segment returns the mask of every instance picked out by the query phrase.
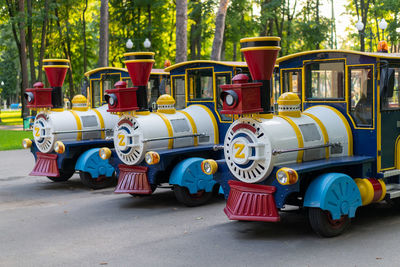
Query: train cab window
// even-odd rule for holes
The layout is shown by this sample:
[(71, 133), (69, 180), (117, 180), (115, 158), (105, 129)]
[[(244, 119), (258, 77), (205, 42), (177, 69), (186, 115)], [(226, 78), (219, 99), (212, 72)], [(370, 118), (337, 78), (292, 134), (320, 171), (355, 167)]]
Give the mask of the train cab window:
[(173, 76), (171, 77), (172, 81), (173, 91), (173, 96), (176, 102), (175, 107), (177, 109), (181, 109), (185, 107), (185, 77), (183, 76)]
[(102, 93), (100, 101), (100, 105), (103, 105), (101, 104), (105, 103), (104, 96), (106, 93), (105, 91), (109, 89), (113, 89), (116, 82), (120, 81), (121, 77), (120, 74), (103, 74), (105, 75), (101, 75), (102, 85)]
[(92, 80), (91, 83), (91, 93), (92, 103), (92, 107), (99, 107), (101, 102), (100, 91), (100, 80)]
[(220, 113), (220, 110), (221, 112), (223, 106), (223, 102), (222, 99), (220, 99), (221, 90), (220, 85), (229, 84), (231, 83), (231, 74), (229, 73), (217, 73), (215, 74), (216, 84), (216, 100), (217, 110), (220, 116), (223, 121), (232, 121), (231, 117), (229, 117), (225, 115)]
[(123, 78), (122, 81), (125, 81), (127, 84), (127, 88), (129, 88), (133, 87), (133, 86), (132, 82), (130, 78)]
[(385, 84), (381, 85), (381, 89), (382, 109), (385, 110), (399, 110), (400, 108), (400, 67), (396, 67), (398, 68), (388, 68), (386, 72), (387, 72), (385, 80)]
[(147, 91), (147, 100), (150, 107), (154, 105), (153, 103), (157, 103), (156, 102), (160, 94), (160, 79), (158, 75), (154, 75), (154, 76), (151, 75), (148, 82)]
[(301, 100), (302, 83), (301, 70), (283, 70), (282, 73), (283, 84), (282, 85), (282, 93), (288, 92), (292, 92), (297, 94)]
[(188, 95), (189, 101), (196, 101), (213, 100), (213, 68), (205, 68), (203, 69), (191, 69), (187, 70), (188, 84)]
[(339, 100), (344, 100), (344, 78), (345, 70), (344, 62), (310, 62), (306, 64), (305, 68), (306, 100), (328, 100), (332, 101)]
[(357, 127), (372, 127), (373, 117), (373, 71), (372, 67), (349, 67), (349, 89), (350, 87), (349, 96), (350, 102), (349, 111)]

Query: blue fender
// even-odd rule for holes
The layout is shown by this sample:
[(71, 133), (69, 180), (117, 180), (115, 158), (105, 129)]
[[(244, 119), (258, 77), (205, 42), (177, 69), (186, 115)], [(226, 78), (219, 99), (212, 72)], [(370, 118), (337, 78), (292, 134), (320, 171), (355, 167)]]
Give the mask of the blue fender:
[(213, 179), (213, 175), (207, 175), (202, 172), (201, 167), (201, 162), (205, 159), (197, 157), (186, 159), (176, 165), (171, 173), (169, 183), (172, 185), (177, 185), (188, 188), (189, 192), (193, 194), (197, 193), (200, 190), (204, 190), (207, 192), (212, 192), (213, 187), (216, 183)]
[(75, 166), (75, 170), (77, 170), (87, 172), (91, 174), (92, 178), (97, 178), (102, 175), (104, 175), (107, 177), (111, 177), (114, 171), (114, 168), (109, 164), (108, 160), (102, 160), (99, 155), (99, 148), (93, 148), (86, 151), (82, 154), (79, 157), (77, 161)]
[(339, 173), (328, 173), (319, 176), (310, 184), (306, 192), (304, 200), (304, 207), (314, 207), (329, 211), (331, 214), (333, 220), (337, 220), (343, 215), (347, 215), (351, 218), (355, 217), (356, 209), (362, 205), (360, 192), (356, 184), (352, 178), (345, 174)]

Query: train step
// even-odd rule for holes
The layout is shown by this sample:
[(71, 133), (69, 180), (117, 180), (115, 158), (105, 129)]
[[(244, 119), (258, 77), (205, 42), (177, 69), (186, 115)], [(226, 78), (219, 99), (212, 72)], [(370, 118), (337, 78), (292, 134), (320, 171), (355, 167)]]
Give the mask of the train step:
[(400, 175), (400, 169), (392, 169), (394, 170), (390, 170), (378, 173), (378, 177), (376, 178), (384, 178)]
[(387, 184), (386, 187), (386, 196), (390, 199), (396, 198), (400, 197), (400, 184)]

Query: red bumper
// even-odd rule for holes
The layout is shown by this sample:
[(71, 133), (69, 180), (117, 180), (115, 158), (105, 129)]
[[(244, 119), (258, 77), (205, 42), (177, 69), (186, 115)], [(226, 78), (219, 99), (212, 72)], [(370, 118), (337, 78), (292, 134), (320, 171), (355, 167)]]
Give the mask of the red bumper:
[(264, 221), (271, 222), (276, 222), (280, 220), (280, 217), (275, 202), (273, 194), (276, 190), (276, 187), (272, 186), (251, 184), (232, 180), (228, 182), (231, 188), (229, 195), (224, 211), (230, 220)]
[(57, 164), (57, 159), (58, 155), (56, 154), (49, 154), (38, 152), (37, 151), (36, 156), (37, 156), (36, 161), (34, 168), (29, 175), (34, 176), (44, 176), (55, 177), (59, 177), (60, 173)]
[(121, 193), (140, 194), (145, 195), (152, 194), (151, 186), (148, 181), (147, 174), (148, 167), (140, 166), (132, 166), (120, 164), (118, 166), (120, 172), (118, 180), (118, 184), (114, 192), (117, 193)]

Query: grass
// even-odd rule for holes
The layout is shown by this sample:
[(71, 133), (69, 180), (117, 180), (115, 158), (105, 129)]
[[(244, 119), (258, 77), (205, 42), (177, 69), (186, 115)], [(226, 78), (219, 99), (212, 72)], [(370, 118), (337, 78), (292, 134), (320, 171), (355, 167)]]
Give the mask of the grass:
[(4, 130), (0, 130), (0, 150), (5, 150), (22, 149), (22, 141), (24, 138), (28, 138), (32, 139), (32, 132), (30, 131), (20, 131)]

